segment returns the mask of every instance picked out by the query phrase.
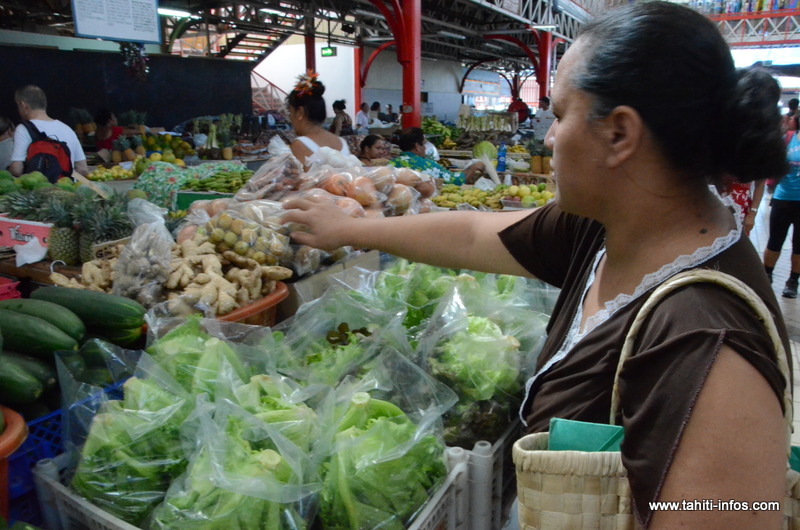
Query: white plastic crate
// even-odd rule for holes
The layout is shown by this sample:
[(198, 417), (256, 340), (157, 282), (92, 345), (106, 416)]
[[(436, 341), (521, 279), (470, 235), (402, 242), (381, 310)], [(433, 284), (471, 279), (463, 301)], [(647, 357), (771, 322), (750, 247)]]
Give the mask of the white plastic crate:
[(44, 459), (39, 461), (34, 468), (34, 478), (45, 528), (49, 530), (138, 530), (135, 526), (121, 520), (97, 507), (62, 484), (64, 471), (69, 463), (69, 454), (63, 454), (51, 459)]
[(412, 530), (469, 530), (468, 485), (467, 481), (468, 467), (466, 451), (460, 448), (448, 448), (448, 458), (451, 469), (444, 483), (429, 500), (408, 528)]
[(511, 505), (516, 497), (516, 482), (515, 471), (511, 456), (513, 444), (521, 436), (521, 422), (517, 419), (494, 444), (484, 441), (477, 442), (471, 451), (467, 451), (469, 464), (468, 484), (469, 530), (501, 530), (507, 522)]
[[(34, 469), (34, 477), (45, 527), (49, 530), (138, 530), (136, 527), (104, 511), (83, 498), (63, 484), (64, 478), (63, 473), (69, 463), (68, 455), (64, 454), (52, 459), (44, 459), (38, 462)], [(468, 473), (467, 452), (459, 448), (448, 448), (448, 459), (450, 470), (445, 481), (425, 505), (409, 527), (410, 530), (469, 530), (468, 513), (468, 490), (467, 477)]]

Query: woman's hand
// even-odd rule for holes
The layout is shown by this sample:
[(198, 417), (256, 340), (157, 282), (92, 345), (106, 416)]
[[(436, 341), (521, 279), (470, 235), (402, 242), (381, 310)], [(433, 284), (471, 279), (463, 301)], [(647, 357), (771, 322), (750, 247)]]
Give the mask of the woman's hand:
[(282, 223), (297, 223), (306, 227), (307, 231), (292, 231), (291, 236), (296, 242), (325, 250), (331, 250), (351, 244), (347, 237), (350, 224), (357, 221), (326, 197), (310, 196), (301, 198), (292, 199), (284, 203), (283, 207), (287, 210), (282, 217)]
[(743, 231), (746, 236), (749, 236), (751, 231), (754, 227), (756, 216), (757, 210), (750, 209), (744, 219), (743, 226)]

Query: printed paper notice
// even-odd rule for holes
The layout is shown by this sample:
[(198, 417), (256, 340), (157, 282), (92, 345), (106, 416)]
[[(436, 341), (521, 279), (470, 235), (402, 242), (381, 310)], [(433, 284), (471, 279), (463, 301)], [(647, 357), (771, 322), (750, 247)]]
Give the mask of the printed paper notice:
[(73, 14), (76, 35), (83, 37), (98, 38), (123, 41), (129, 41), (158, 44), (161, 40), (157, 0), (72, 0)]

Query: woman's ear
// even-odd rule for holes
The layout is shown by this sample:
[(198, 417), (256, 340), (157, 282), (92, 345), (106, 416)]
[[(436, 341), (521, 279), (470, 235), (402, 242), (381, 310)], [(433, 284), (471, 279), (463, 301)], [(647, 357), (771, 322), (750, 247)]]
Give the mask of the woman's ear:
[(607, 148), (606, 164), (610, 168), (616, 168), (631, 158), (641, 146), (645, 129), (644, 123), (639, 113), (632, 107), (623, 105), (614, 108), (608, 116), (600, 120), (600, 131)]

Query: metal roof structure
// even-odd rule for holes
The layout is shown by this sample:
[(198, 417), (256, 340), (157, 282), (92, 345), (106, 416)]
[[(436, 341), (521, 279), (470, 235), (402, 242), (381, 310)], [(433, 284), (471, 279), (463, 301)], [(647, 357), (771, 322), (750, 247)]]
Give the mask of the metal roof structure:
[[(160, 0), (159, 7), (183, 12), (189, 16), (161, 16), (166, 51), (175, 53), (179, 43), (183, 43), (178, 53), (212, 55), (258, 63), (293, 35), (312, 35), (332, 44), (378, 46), (394, 38), (378, 6), (381, 2), (390, 7), (402, 4), (402, 0), (267, 0), (241, 1), (198, 0)], [(535, 29), (544, 27), (563, 42), (572, 42), (579, 27), (596, 13), (609, 7), (609, 1), (585, 0), (581, 3), (571, 0), (422, 0), (422, 58), (454, 60), (467, 64), (486, 61), (486, 68), (502, 71), (518, 71), (532, 68), (530, 57), (522, 45), (537, 55)], [(1, 0), (0, 5), (0, 28), (75, 36), (70, 0)], [(185, 45), (193, 39), (202, 45)], [(496, 35), (490, 41), (486, 35)]]

